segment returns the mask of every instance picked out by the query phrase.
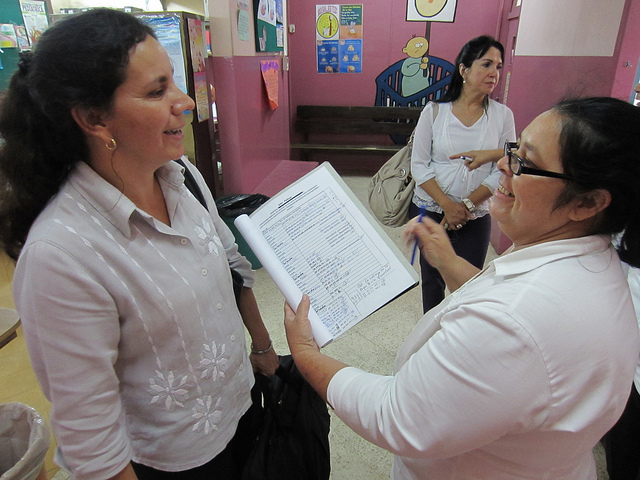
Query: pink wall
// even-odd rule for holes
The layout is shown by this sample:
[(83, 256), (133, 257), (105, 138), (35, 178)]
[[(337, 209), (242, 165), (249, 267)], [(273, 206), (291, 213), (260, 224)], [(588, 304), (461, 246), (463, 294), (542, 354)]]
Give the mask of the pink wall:
[[(507, 103), (514, 113), (518, 131), (522, 130), (538, 115), (566, 97), (589, 96), (616, 96), (628, 101), (640, 51), (640, 30), (637, 26), (640, 19), (640, 0), (627, 0), (613, 57), (556, 57), (518, 56), (514, 58)], [(633, 68), (623, 68), (625, 56), (631, 59)]]
[[(287, 73), (282, 71), (281, 56), (254, 56), (212, 57), (216, 91), (220, 141), (223, 170), (224, 194), (251, 193), (276, 167), (281, 161), (289, 158), (289, 147), (288, 114), (289, 110)], [(279, 107), (274, 110), (270, 109), (260, 70), (260, 60), (278, 60), (280, 68), (278, 95), (279, 99)]]
[[(281, 72), (279, 89), (280, 107), (274, 111), (269, 110), (259, 67), (260, 60), (275, 58), (281, 61), (281, 56), (221, 56), (213, 59), (219, 117), (225, 194), (250, 192), (275, 169), (279, 161), (291, 158), (288, 148), (291, 122), (298, 104), (357, 105), (373, 105), (375, 93), (375, 77), (391, 64), (406, 57), (402, 49), (412, 34), (425, 35), (425, 22), (405, 22), (406, 0), (359, 0), (363, 5), (363, 72), (358, 74), (318, 74), (316, 68), (315, 39), (315, 0), (289, 0), (288, 23), (296, 25), (296, 32), (288, 35), (290, 72)], [(515, 113), (517, 130), (521, 130), (537, 115), (566, 95), (614, 95), (627, 100), (640, 53), (640, 0), (628, 0), (615, 57), (515, 57), (507, 103)], [(453, 61), (461, 46), (472, 37), (483, 34), (505, 37), (501, 39), (506, 44), (506, 23), (499, 28), (503, 9), (508, 9), (511, 0), (458, 0), (455, 23), (432, 23), (430, 54)], [(622, 67), (625, 60), (630, 61), (633, 68)]]
[[(610, 96), (613, 78), (611, 73), (615, 70), (616, 62), (615, 57), (515, 57), (511, 78), (507, 104), (514, 113), (517, 130), (521, 131), (538, 115), (551, 107), (566, 97), (589, 96)], [(548, 77), (552, 71), (552, 78)]]
[[(298, 104), (351, 105), (373, 105), (376, 91), (375, 78), (390, 65), (406, 57), (402, 50), (413, 35), (425, 36), (425, 22), (406, 22), (406, 0), (360, 0), (356, 3), (363, 5), (363, 62), (362, 73), (346, 74), (317, 74), (315, 44), (315, 5), (319, 3), (315, 0), (289, 0), (289, 23), (296, 26), (295, 34), (289, 34), (291, 68), (290, 77), (291, 87), (290, 98), (293, 115)], [(433, 23), (431, 31), (430, 54), (453, 62), (462, 45), (471, 38), (483, 34), (496, 35), (502, 0), (459, 0), (455, 23)]]
[[(375, 97), (375, 77), (391, 64), (406, 57), (402, 49), (412, 34), (425, 35), (424, 22), (407, 22), (405, 18), (406, 0), (359, 0), (363, 5), (363, 71), (359, 74), (318, 74), (316, 67), (315, 40), (315, 0), (297, 0), (289, 2), (289, 23), (296, 25), (295, 34), (289, 34), (291, 67), (290, 86), (291, 118), (295, 118), (295, 108), (299, 104), (354, 105), (372, 105)], [(556, 103), (565, 96), (610, 95), (628, 100), (640, 52), (640, 0), (627, 0), (615, 54), (611, 57), (514, 57), (507, 104), (515, 113), (517, 130), (521, 130), (536, 116)], [(482, 34), (496, 35), (507, 46), (508, 26), (506, 21), (502, 21), (502, 10), (509, 10), (512, 0), (458, 0), (455, 23), (432, 23), (430, 53), (453, 62), (461, 46), (469, 39)], [(631, 63), (631, 68), (622, 66), (626, 60)], [(496, 96), (503, 97), (503, 91), (496, 91)]]
[[(628, 4), (623, 15), (623, 25), (621, 34), (620, 51), (618, 62), (616, 66), (616, 72), (611, 93), (611, 96), (628, 101), (631, 93), (629, 86), (633, 85), (640, 58), (640, 0), (631, 0)], [(629, 66), (626, 66), (626, 62), (629, 62)]]

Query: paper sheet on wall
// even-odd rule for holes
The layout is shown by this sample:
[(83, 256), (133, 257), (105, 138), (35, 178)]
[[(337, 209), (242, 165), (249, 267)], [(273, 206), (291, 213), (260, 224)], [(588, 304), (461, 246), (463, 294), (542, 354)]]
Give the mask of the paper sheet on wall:
[(292, 307), (297, 308), (304, 292), (311, 298), (310, 319), (317, 344), (323, 346), (393, 299), (417, 284), (419, 276), (404, 256), (329, 164), (324, 163), (273, 197), (250, 216), (242, 215), (236, 219), (235, 224), (253, 251)]
[(277, 60), (265, 60), (261, 62), (261, 71), (268, 98), (269, 103), (271, 110), (275, 110), (278, 106), (279, 99), (278, 92), (279, 80), (278, 76), (279, 68), (279, 64)]

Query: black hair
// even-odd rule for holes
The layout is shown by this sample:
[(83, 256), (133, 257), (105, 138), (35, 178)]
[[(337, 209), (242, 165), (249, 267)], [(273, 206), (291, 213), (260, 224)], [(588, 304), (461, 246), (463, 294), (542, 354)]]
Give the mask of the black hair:
[[(447, 91), (437, 102), (440, 103), (453, 102), (459, 98), (463, 89), (463, 78), (459, 70), (461, 64), (468, 68), (472, 66), (473, 62), (481, 58), (493, 47), (500, 50), (501, 58), (504, 62), (504, 46), (494, 38), (488, 35), (484, 35), (472, 39), (463, 46), (455, 61), (455, 67), (452, 76), (451, 82)], [(488, 108), (488, 97), (485, 96), (484, 103), (484, 109)]]
[(105, 8), (98, 8), (57, 22), (40, 37), (33, 52), (21, 53), (17, 70), (12, 77), (7, 91), (0, 106), (0, 239), (4, 251), (13, 259), (17, 259), (33, 222), (51, 198), (56, 194), (76, 163), (89, 160), (88, 144), (82, 131), (72, 117), (72, 109), (79, 106), (109, 111), (112, 106), (115, 89), (124, 82), (131, 49), (148, 36), (155, 37), (152, 29), (130, 14)]
[(556, 207), (566, 204), (574, 198), (597, 189), (607, 190), (611, 196), (611, 203), (600, 215), (591, 234), (616, 234), (622, 232), (618, 252), (622, 260), (636, 267), (640, 267), (640, 189), (637, 184), (640, 174), (640, 109), (624, 101), (607, 97), (596, 97), (562, 101), (551, 110), (561, 116), (561, 129), (559, 142), (563, 171), (576, 181), (566, 181), (564, 190), (556, 202)]

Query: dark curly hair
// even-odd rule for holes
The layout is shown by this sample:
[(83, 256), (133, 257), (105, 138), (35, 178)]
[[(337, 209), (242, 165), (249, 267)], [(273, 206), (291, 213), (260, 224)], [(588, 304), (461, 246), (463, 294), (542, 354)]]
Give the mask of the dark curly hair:
[(0, 241), (5, 252), (14, 260), (18, 258), (32, 224), (48, 202), (59, 190), (74, 165), (81, 161), (88, 161), (88, 145), (83, 133), (72, 117), (71, 108), (82, 106), (108, 111), (112, 106), (114, 92), (124, 81), (131, 49), (149, 35), (155, 38), (153, 30), (130, 14), (105, 8), (100, 8), (67, 18), (55, 24), (41, 36), (33, 52), (23, 53), (0, 108)]

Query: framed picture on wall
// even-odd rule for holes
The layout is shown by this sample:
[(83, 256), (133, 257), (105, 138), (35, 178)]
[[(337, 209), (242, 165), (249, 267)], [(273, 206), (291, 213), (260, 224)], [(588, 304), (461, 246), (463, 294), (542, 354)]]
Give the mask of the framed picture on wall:
[(445, 22), (453, 22), (455, 19), (455, 15), (457, 4), (457, 0), (407, 0), (406, 21), (422, 21)]

